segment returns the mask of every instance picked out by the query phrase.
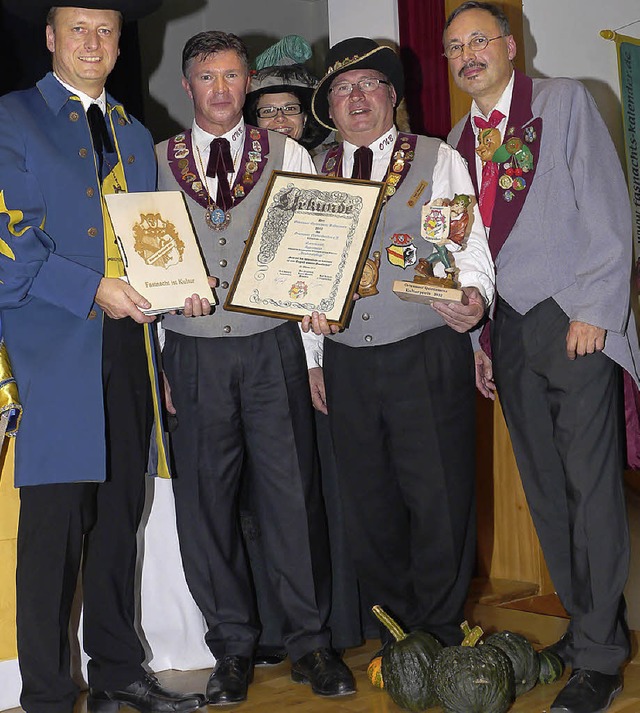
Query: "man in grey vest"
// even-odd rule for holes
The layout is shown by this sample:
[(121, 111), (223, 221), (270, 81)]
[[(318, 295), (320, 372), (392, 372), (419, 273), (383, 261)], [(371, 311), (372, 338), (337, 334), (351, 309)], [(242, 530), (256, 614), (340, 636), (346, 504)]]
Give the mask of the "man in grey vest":
[[(490, 225), (489, 242), (495, 260), (499, 297), (491, 330), (492, 364), (486, 342), (476, 350), (479, 389), (489, 397), (498, 388), (527, 499), (556, 591), (571, 618), (567, 633), (552, 647), (574, 671), (550, 709), (554, 713), (594, 713), (607, 710), (622, 685), (620, 670), (629, 653), (623, 594), (629, 563), (629, 544), (622, 474), (624, 465), (622, 388), (623, 368), (631, 388), (640, 356), (630, 300), (629, 280), (632, 262), (631, 222), (627, 188), (613, 143), (591, 96), (580, 82), (567, 79), (532, 79), (512, 68), (517, 46), (502, 9), (487, 2), (463, 2), (447, 20), (443, 40), (453, 80), (474, 99), (469, 114), (455, 126), (448, 138), (468, 160), (486, 224)], [(479, 145), (492, 132), (495, 136), (490, 152)]]
[[(207, 685), (207, 700), (215, 706), (244, 701), (253, 670), (252, 658), (258, 634), (252, 587), (241, 536), (237, 500), (243, 460), (249, 459), (253, 473), (252, 486), (274, 591), (279, 591), (290, 629), (283, 639), (292, 662), (292, 680), (310, 684), (315, 693), (329, 697), (355, 692), (353, 675), (331, 647), (327, 626), (330, 581), (325, 570), (327, 542), (314, 459), (312, 410), (301, 340), (297, 324), (218, 309), (215, 314), (190, 321), (179, 315), (165, 317), (164, 364), (179, 425), (172, 436), (177, 477), (174, 486), (179, 538), (187, 583), (207, 623), (206, 641), (217, 661)], [(183, 52), (183, 87), (193, 102), (195, 117), (192, 128), (157, 146), (160, 190), (183, 190), (209, 272), (218, 276), (221, 293), (228, 290), (272, 169), (311, 173), (315, 171), (308, 153), (291, 138), (244, 124), (242, 110), (250, 78), (246, 46), (234, 35), (208, 30), (188, 39)]]
[(386, 198), (372, 243), (371, 254), (347, 330), (317, 340), (314, 333), (331, 334), (323, 314), (304, 321), (307, 358), (314, 405), (329, 415), (349, 540), (357, 574), (367, 595), (396, 615), (407, 629), (426, 629), (448, 644), (460, 643), (462, 612), (475, 561), (475, 406), (473, 353), (467, 331), (480, 321), (493, 298), (493, 268), (477, 207), (470, 213), (463, 248), (455, 253), (455, 265), (464, 294), (462, 303), (422, 304), (399, 299), (393, 291), (394, 280), (408, 280), (427, 265), (435, 247), (421, 236), (422, 208), (428, 202), (451, 205), (456, 197), (473, 195), (473, 189), (463, 158), (441, 140), (397, 131), (393, 111), (403, 94), (403, 71), (398, 57), (391, 49), (366, 38), (350, 38), (329, 49), (325, 75), (317, 87), (311, 104), (315, 116), (322, 124), (340, 132), (345, 141), (316, 160), (322, 174), (385, 181)]

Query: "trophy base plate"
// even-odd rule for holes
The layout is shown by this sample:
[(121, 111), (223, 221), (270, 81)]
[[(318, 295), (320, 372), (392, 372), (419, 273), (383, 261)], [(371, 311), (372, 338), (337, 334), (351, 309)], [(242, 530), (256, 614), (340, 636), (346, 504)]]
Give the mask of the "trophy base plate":
[(458, 302), (462, 302), (464, 292), (459, 288), (451, 286), (452, 282), (436, 278), (430, 278), (428, 282), (421, 282), (421, 283), (396, 280), (393, 285), (393, 292), (402, 300), (426, 304), (430, 304), (435, 301)]

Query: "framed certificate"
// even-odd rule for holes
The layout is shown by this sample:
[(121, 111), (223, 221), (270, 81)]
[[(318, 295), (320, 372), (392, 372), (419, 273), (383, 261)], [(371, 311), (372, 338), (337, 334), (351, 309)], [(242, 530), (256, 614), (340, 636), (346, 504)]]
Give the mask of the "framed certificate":
[(299, 320), (314, 311), (325, 313), (329, 322), (344, 327), (350, 314), (354, 293), (357, 289), (369, 251), (384, 196), (384, 183), (273, 171), (225, 302), (224, 309), (294, 320)]
[(152, 307), (143, 311), (147, 314), (157, 314), (183, 308), (185, 299), (194, 294), (208, 298), (214, 305), (216, 301), (209, 284), (200, 250), (185, 203), (183, 194), (179, 191), (160, 192), (119, 193), (105, 195), (105, 200), (124, 263), (128, 282), (151, 303)]

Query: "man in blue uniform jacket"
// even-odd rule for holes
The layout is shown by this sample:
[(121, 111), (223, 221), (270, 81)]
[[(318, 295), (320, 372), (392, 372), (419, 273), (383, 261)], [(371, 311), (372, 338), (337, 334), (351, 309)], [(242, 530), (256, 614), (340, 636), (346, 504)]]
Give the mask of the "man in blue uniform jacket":
[(70, 675), (68, 625), (81, 559), (83, 563), (84, 647), (90, 657), (88, 711), (113, 711), (125, 704), (142, 711), (193, 711), (201, 705), (202, 697), (168, 692), (143, 668), (144, 652), (134, 627), (134, 591), (137, 530), (144, 502), (144, 477), (150, 438), (159, 415), (153, 349), (147, 300), (122, 280), (123, 268), (104, 206), (104, 193), (154, 190), (156, 172), (151, 135), (103, 89), (119, 53), (118, 44), (123, 20), (136, 19), (156, 8), (159, 0), (64, 0), (63, 6), (51, 8), (51, 0), (16, 3), (13, 11), (46, 22), (46, 39), (54, 69), (33, 88), (0, 98), (0, 306), (5, 338), (22, 392), (24, 419), (17, 443), (15, 472), (21, 498), (18, 538), (17, 593), (18, 654), (23, 684), (21, 703), (25, 713), (71, 713), (78, 690)]

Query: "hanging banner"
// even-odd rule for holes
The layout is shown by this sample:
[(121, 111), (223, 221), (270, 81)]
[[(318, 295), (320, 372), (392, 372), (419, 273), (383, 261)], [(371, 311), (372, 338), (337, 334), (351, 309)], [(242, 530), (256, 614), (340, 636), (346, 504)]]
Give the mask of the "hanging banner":
[(640, 115), (640, 39), (618, 34), (610, 30), (604, 30), (599, 34), (606, 39), (614, 40), (616, 44), (620, 82), (627, 175), (633, 214), (633, 225), (634, 247), (636, 259), (636, 276), (640, 278)]
[[(599, 33), (603, 38), (614, 41), (616, 45), (620, 83), (624, 140), (627, 175), (632, 211), (632, 225), (635, 267), (633, 274), (635, 281), (636, 292), (640, 294), (640, 116), (640, 39), (622, 35), (610, 30), (603, 30)], [(631, 376), (625, 370), (624, 379), (625, 421), (627, 436), (627, 464), (630, 469), (640, 470), (640, 393)], [(640, 302), (635, 302), (634, 309), (637, 324), (640, 324)]]

